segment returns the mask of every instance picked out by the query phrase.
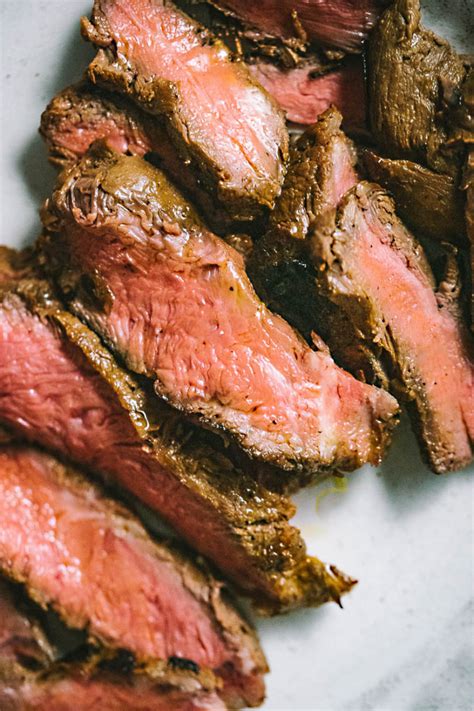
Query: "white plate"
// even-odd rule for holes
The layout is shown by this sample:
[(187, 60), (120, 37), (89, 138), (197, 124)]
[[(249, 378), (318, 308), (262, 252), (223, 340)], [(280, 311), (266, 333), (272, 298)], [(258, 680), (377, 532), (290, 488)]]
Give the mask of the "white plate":
[[(341, 610), (334, 605), (281, 618), (256, 622), (271, 666), (266, 711), (296, 711), (307, 709), (322, 711), (408, 711), (469, 711), (473, 702), (473, 471), (437, 478), (422, 466), (413, 436), (404, 422), (388, 458), (378, 472), (365, 468), (350, 477), (347, 492), (325, 496), (316, 510), (317, 489), (308, 489), (298, 495), (298, 520), (312, 553), (334, 563), (360, 580)], [(88, 0), (0, 0), (2, 19), (2, 131), (1, 170), (2, 242), (18, 247), (32, 240), (39, 231), (37, 209), (50, 189), (54, 175), (37, 132), (40, 113), (55, 92), (79, 78), (93, 52), (78, 36), (79, 15), (89, 12)], [(429, 3), (426, 17), (437, 31), (450, 37), (462, 51), (469, 51), (468, 40), (474, 36), (472, 0)]]

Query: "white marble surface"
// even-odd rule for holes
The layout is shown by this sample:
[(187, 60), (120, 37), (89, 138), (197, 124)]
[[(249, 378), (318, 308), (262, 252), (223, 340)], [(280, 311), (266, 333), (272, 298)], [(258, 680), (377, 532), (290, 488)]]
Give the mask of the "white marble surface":
[[(299, 493), (297, 523), (301, 526), (311, 552), (341, 567), (361, 581), (339, 610), (335, 605), (257, 623), (272, 670), (268, 678), (267, 711), (468, 711), (473, 708), (473, 486), (473, 470), (441, 478), (431, 474), (422, 466), (410, 428), (403, 422), (389, 457), (378, 472), (367, 468), (352, 475), (346, 492), (325, 496), (316, 509), (317, 493), (328, 484)], [(87, 0), (0, 0), (1, 18), (1, 219), (2, 231), (1, 242), (20, 246), (32, 240), (38, 233), (37, 209), (51, 187), (54, 172), (46, 161), (46, 152), (36, 131), (41, 111), (53, 93), (79, 78), (92, 51), (78, 36), (78, 18), (89, 9)], [(447, 36), (466, 52), (474, 34), (474, 0), (425, 2), (427, 20)]]

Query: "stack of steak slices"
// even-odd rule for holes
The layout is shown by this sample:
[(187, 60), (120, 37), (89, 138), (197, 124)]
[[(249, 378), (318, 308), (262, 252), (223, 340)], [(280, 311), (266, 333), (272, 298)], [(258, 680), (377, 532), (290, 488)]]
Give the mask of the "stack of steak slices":
[(153, 395), (151, 388), (122, 368), (91, 330), (66, 310), (54, 295), (49, 284), (35, 275), (29, 259), (3, 248), (0, 272), (0, 382), (0, 420), (12, 431), (79, 463), (133, 494), (159, 514), (196, 549), (210, 560), (246, 594), (251, 596), (256, 607), (274, 612), (336, 600), (351, 587), (352, 581), (337, 571), (308, 556), (299, 532), (287, 522), (295, 510), (290, 500), (261, 486), (250, 474), (255, 471), (255, 463), (247, 462), (248, 472), (235, 465), (220, 439), (194, 425)]
[[(444, 279), (437, 285), (422, 247), (397, 218), (393, 202), (379, 186), (359, 181), (354, 168), (355, 149), (340, 129), (341, 115), (334, 108), (325, 113), (314, 127), (299, 139), (294, 151), (281, 197), (271, 217), (268, 232), (254, 253), (252, 271), (256, 282), (276, 309), (282, 311), (308, 334), (320, 326), (338, 361), (365, 380), (374, 380), (391, 389), (406, 402), (423, 451), (431, 468), (439, 473), (461, 468), (471, 462), (474, 434), (473, 345), (464, 323), (459, 303), (459, 282), (455, 260), (450, 257)], [(287, 269), (301, 270), (300, 293), (294, 295)]]
[(115, 650), (122, 648), (130, 651), (138, 663), (152, 662), (164, 670), (169, 666), (190, 671), (190, 690), (203, 691), (216, 689), (226, 704), (233, 708), (261, 703), (264, 695), (263, 674), (268, 669), (254, 633), (236, 610), (218, 581), (168, 544), (151, 539), (143, 527), (129, 512), (103, 495), (96, 485), (42, 452), (24, 446), (6, 445), (0, 449), (0, 488), (1, 494), (0, 569), (9, 577), (24, 584), (34, 599), (44, 606), (50, 606), (73, 628), (86, 629), (91, 640)]

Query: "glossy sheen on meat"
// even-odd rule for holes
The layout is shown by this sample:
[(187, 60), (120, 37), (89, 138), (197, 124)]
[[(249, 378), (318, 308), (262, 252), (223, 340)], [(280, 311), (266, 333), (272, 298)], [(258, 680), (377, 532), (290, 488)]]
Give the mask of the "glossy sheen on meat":
[[(379, 462), (397, 409), (395, 402), (383, 392), (362, 384), (335, 366), (327, 352), (312, 352), (285, 322), (271, 314), (256, 296), (245, 273), (241, 257), (220, 239), (187, 219), (187, 204), (172, 190), (163, 175), (138, 158), (126, 158), (98, 149), (62, 179), (42, 218), (50, 234), (43, 244), (62, 274), (61, 285), (74, 310), (89, 322), (122, 356), (130, 369), (153, 378), (156, 391), (177, 407), (196, 415), (216, 429), (225, 428), (250, 454), (286, 468), (318, 471), (339, 467), (353, 469), (366, 461)], [(94, 304), (90, 298), (91, 286), (95, 291)]]
[(112, 501), (104, 498), (95, 486), (48, 456), (34, 450), (4, 446), (0, 452), (0, 500), (2, 526), (0, 532), (0, 562), (2, 570), (13, 578), (24, 583), (38, 602), (51, 605), (71, 627), (86, 628), (91, 636), (112, 647), (122, 647), (134, 653), (139, 660), (178, 657), (191, 660), (200, 667), (212, 669), (224, 680), (223, 695), (237, 705), (260, 704), (264, 694), (262, 674), (266, 669), (265, 660), (252, 631), (222, 594), (221, 585), (165, 544), (151, 540), (139, 522)]
[(287, 523), (295, 510), (288, 498), (270, 492), (233, 464), (227, 453), (215, 445), (211, 437), (150, 396), (139, 382), (119, 367), (94, 334), (50, 297), (48, 286), (31, 276), (6, 288), (0, 302), (0, 421), (19, 434), (86, 465), (129, 490), (164, 517), (191, 545), (209, 558), (262, 609), (275, 612), (337, 600), (354, 582), (338, 571), (308, 556), (299, 532)]
[(421, 163), (438, 172), (455, 174), (459, 166), (458, 154), (451, 146), (447, 146), (448, 134), (446, 97), (460, 88), (466, 76), (467, 67), (446, 41), (420, 25), (420, 0), (396, 0), (384, 13), (371, 36), (368, 57), (369, 107), (371, 129), (382, 150), (390, 157), (406, 159)]
[(412, 412), (414, 425), (418, 432), (430, 466), (438, 473), (461, 468), (471, 462), (474, 433), (474, 377), (472, 344), (463, 326), (457, 305), (458, 292), (453, 265), (437, 291), (431, 271), (421, 248), (395, 215), (395, 206), (388, 196), (376, 185), (360, 183), (343, 198), (334, 216), (315, 226), (311, 239), (312, 254), (320, 276), (318, 282), (323, 293), (352, 319), (366, 343), (391, 361), (394, 375)]
[(357, 56), (334, 69), (322, 74), (314, 73), (314, 67), (309, 63), (289, 69), (282, 68), (270, 62), (260, 61), (249, 65), (250, 72), (274, 98), (285, 113), (288, 120), (295, 123), (308, 125), (314, 123), (320, 114), (333, 105), (339, 109), (343, 116), (345, 131), (360, 133), (366, 131), (366, 103), (365, 86), (362, 61)]
[(278, 37), (306, 39), (342, 49), (348, 52), (360, 52), (372, 26), (373, 26), (384, 3), (376, 0), (259, 0), (255, 3), (248, 0), (211, 0), (212, 4), (231, 12), (244, 21), (262, 32)]
[(442, 175), (411, 161), (405, 160), (393, 160), (379, 156), (371, 151), (364, 151), (363, 161), (371, 180), (378, 183), (393, 195), (398, 213), (407, 224), (416, 234), (434, 239), (441, 242), (448, 241), (461, 245), (465, 242), (464, 203), (463, 196), (455, 179), (447, 175)]
[(271, 207), (281, 187), (288, 139), (283, 117), (269, 96), (251, 77), (243, 62), (232, 62), (228, 49), (218, 40), (213, 40), (191, 19), (163, 0), (96, 0), (91, 22), (83, 20), (83, 33), (101, 48), (89, 69), (91, 79), (108, 85), (129, 95), (150, 113), (163, 117), (170, 135), (182, 156), (216, 194), (232, 217), (239, 220), (253, 219), (265, 207)]

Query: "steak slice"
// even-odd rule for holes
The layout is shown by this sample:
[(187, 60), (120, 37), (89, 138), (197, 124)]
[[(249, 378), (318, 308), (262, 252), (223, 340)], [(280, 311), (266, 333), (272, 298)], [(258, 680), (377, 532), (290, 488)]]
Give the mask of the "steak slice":
[(468, 66), (446, 41), (420, 25), (420, 0), (395, 0), (384, 13), (371, 36), (368, 55), (368, 76), (370, 121), (372, 132), (383, 150), (389, 157), (406, 159), (421, 163), (437, 172), (457, 174), (460, 162), (459, 152), (447, 144), (449, 129), (447, 122), (449, 112), (444, 95), (459, 90), (467, 74)]
[(226, 707), (215, 691), (206, 688), (206, 679), (204, 674), (177, 671), (170, 665), (165, 670), (157, 664), (135, 665), (132, 657), (121, 652), (114, 654), (95, 653), (76, 663), (56, 661), (57, 656), (34, 614), (19, 608), (15, 599), (19, 592), (0, 579), (0, 706), (3, 711), (33, 710), (40, 711), (61, 711), (99, 709), (103, 711), (117, 711), (126, 708), (144, 711), (222, 711)]
[(193, 20), (163, 0), (95, 0), (91, 23), (83, 19), (83, 35), (101, 48), (89, 68), (89, 77), (131, 97), (148, 112), (163, 119), (170, 136), (185, 162), (213, 192), (232, 218), (238, 220), (251, 220), (261, 213), (263, 208), (271, 208), (283, 180), (288, 138), (283, 117), (272, 100), (252, 78), (243, 63), (232, 62), (230, 52), (220, 40), (215, 40)]
[(51, 605), (72, 628), (87, 628), (90, 637), (114, 648), (127, 648), (141, 661), (154, 659), (163, 663), (178, 657), (178, 663), (211, 670), (224, 682), (223, 698), (231, 707), (260, 704), (264, 694), (263, 673), (268, 669), (255, 634), (231, 604), (219, 583), (168, 545), (152, 540), (138, 521), (112, 500), (105, 498), (95, 486), (47, 455), (32, 449), (4, 446), (0, 451), (0, 503), (2, 526), (0, 532), (0, 568), (10, 577), (25, 584), (33, 598), (42, 605)]
[(379, 0), (317, 0), (260, 0), (254, 3), (247, 0), (209, 0), (213, 5), (236, 16), (240, 19), (264, 33), (283, 38), (293, 38), (314, 41), (349, 52), (360, 52), (367, 37), (379, 14), (384, 3)]
[(163, 168), (181, 188), (197, 202), (207, 222), (219, 231), (228, 230), (231, 225), (229, 216), (200, 184), (191, 171), (184, 169), (183, 161), (170, 141), (163, 125), (155, 118), (138, 108), (134, 103), (118, 94), (108, 92), (86, 81), (64, 89), (53, 98), (43, 113), (41, 119), (40, 131), (49, 149), (49, 159), (53, 164), (64, 167), (81, 158), (95, 140), (106, 139), (108, 145), (118, 152), (142, 156), (151, 153), (153, 162)]
[(363, 151), (363, 162), (371, 179), (386, 188), (393, 196), (396, 203), (397, 211), (407, 225), (417, 233), (439, 241), (448, 241), (461, 245), (465, 242), (464, 205), (463, 196), (458, 188), (457, 181), (450, 176), (437, 173), (409, 160), (394, 160), (380, 156), (371, 151)]
[(462, 468), (472, 460), (472, 443), (474, 439), (474, 383), (473, 350), (457, 306), (459, 291), (452, 264), (451, 271), (436, 290), (433, 276), (421, 247), (396, 217), (394, 204), (385, 192), (376, 185), (361, 183), (346, 194), (333, 215), (314, 227), (311, 236), (311, 250), (319, 275), (318, 286), (322, 293), (341, 309), (352, 320), (368, 347), (372, 348), (377, 357), (390, 363), (393, 387), (400, 391), (412, 413), (412, 420), (431, 468), (438, 473)]
[(327, 351), (313, 352), (283, 320), (272, 315), (256, 296), (245, 273), (241, 256), (223, 241), (188, 218), (188, 204), (171, 188), (164, 175), (139, 158), (119, 156), (100, 146), (67, 174), (63, 175), (43, 217), (49, 236), (43, 246), (51, 258), (49, 268), (56, 266), (61, 286), (73, 310), (106, 340), (133, 371), (153, 378), (156, 392), (179, 409), (196, 416), (209, 427), (229, 433), (251, 455), (289, 470), (319, 472), (340, 467), (350, 470), (366, 462), (379, 462), (390, 436), (397, 409), (395, 401), (383, 392), (359, 382), (335, 366)]
[(354, 57), (337, 66), (332, 70), (321, 73), (319, 67), (309, 63), (291, 68), (283, 68), (271, 62), (261, 60), (249, 65), (250, 72), (274, 98), (280, 107), (285, 113), (288, 120), (298, 124), (313, 124), (321, 114), (333, 104), (343, 113), (345, 130), (354, 133), (364, 133), (366, 129), (366, 92), (362, 60), (358, 57)]
[(355, 582), (309, 555), (298, 531), (287, 522), (295, 510), (289, 498), (269, 491), (234, 464), (218, 439), (194, 426), (151, 395), (139, 380), (121, 369), (95, 335), (75, 317), (65, 311), (52, 296), (49, 286), (30, 274), (14, 281), (15, 254), (3, 249), (3, 266), (0, 273), (10, 271), (11, 276), (0, 295), (0, 421), (20, 435), (85, 465), (133, 493), (162, 516), (195, 548), (210, 559), (247, 595), (251, 595), (257, 607), (268, 612), (277, 612), (339, 599)]

